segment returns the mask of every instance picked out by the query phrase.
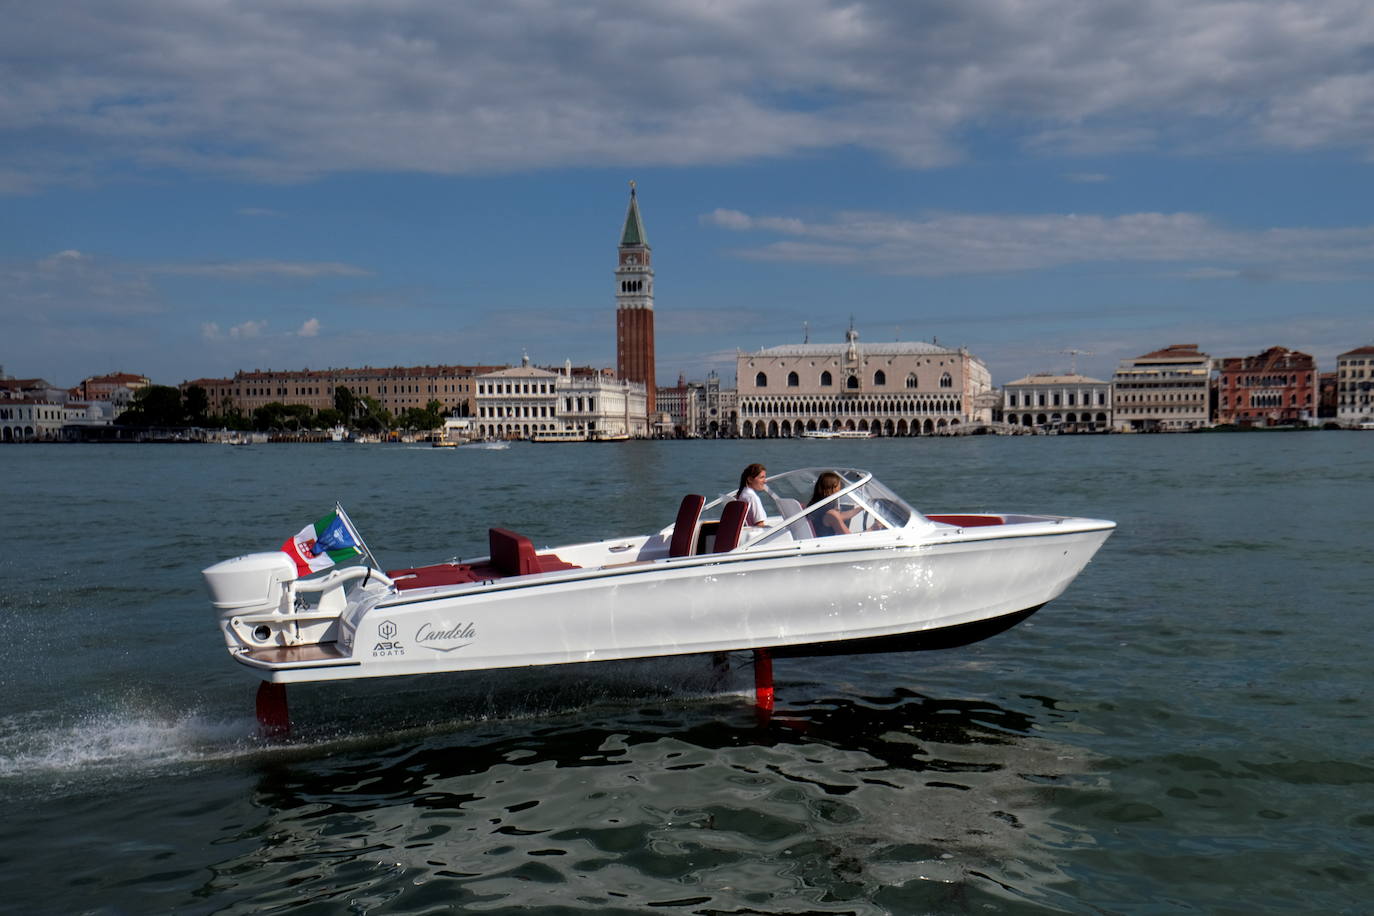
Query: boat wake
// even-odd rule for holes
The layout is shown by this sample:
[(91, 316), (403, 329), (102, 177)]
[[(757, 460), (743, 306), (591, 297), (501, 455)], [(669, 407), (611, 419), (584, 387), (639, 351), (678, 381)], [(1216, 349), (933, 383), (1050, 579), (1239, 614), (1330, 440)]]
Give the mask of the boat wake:
[(60, 778), (84, 774), (93, 775), (234, 757), (261, 745), (254, 736), (256, 725), (251, 716), (234, 719), (214, 719), (195, 712), (171, 719), (131, 710), (110, 710), (88, 714), (66, 722), (36, 721), (37, 715), (0, 718), (0, 779), (21, 779), (46, 775)]
[(126, 697), (99, 709), (63, 717), (41, 712), (0, 717), (0, 795), (64, 794), (96, 787), (116, 777), (187, 769), (201, 765), (313, 753), (500, 722), (515, 722), (593, 709), (696, 701), (742, 694), (747, 671), (741, 662), (723, 676), (705, 659), (691, 657), (650, 662), (605, 663), (590, 671), (584, 666), (563, 666), (575, 670), (483, 672), (408, 679), (404, 686), (394, 680), (292, 687), (292, 713), (298, 724), (287, 741), (264, 739), (251, 713), (252, 685), (223, 708), (243, 707), (244, 715), (229, 715), (200, 706), (173, 716), (157, 709), (157, 703)]

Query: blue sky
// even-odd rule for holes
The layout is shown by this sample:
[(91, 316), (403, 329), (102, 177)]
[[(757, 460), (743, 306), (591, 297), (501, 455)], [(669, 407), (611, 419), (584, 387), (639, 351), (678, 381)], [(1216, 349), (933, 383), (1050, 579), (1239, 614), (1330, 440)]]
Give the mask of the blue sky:
[(51, 0), (10, 6), (0, 44), (0, 364), (7, 374), (71, 385), (88, 375), (128, 370), (167, 384), (239, 370), (515, 362), (614, 366), (614, 259), (632, 178), (655, 258), (659, 381), (733, 374), (735, 350), (840, 338), (852, 318), (863, 340), (937, 340), (981, 355), (999, 384), (1036, 371), (1078, 370), (1107, 378), (1118, 360), (1175, 343), (1194, 343), (1214, 355), (1247, 355), (1276, 344), (1312, 353), (1328, 371), (1336, 354), (1374, 341), (1374, 9), (1366, 0), (957, 0), (566, 2), (551, 0), (266, 3), (201, 0)]

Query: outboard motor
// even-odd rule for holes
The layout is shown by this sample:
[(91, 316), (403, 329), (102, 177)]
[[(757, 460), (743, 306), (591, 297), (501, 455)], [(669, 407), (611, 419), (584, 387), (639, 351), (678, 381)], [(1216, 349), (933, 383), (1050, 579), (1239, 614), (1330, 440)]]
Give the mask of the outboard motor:
[[(227, 645), (231, 648), (279, 645), (287, 644), (286, 621), (274, 622), (263, 618), (267, 615), (285, 615), (291, 612), (288, 586), (299, 578), (295, 564), (287, 554), (279, 551), (254, 553), (219, 562), (203, 570), (202, 574), (210, 591)], [(259, 619), (242, 620), (245, 616)]]

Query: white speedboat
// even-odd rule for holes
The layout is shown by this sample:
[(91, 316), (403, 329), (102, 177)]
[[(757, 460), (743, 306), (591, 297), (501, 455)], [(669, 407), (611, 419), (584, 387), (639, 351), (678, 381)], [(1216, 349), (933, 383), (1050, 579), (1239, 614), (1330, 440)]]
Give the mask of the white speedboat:
[[(656, 533), (535, 550), (529, 538), (500, 528), (490, 528), (488, 556), (383, 572), (371, 562), (300, 578), (301, 561), (280, 550), (226, 560), (203, 570), (230, 656), (269, 683), (279, 684), (751, 650), (784, 657), (950, 647), (986, 638), (1016, 624), (1064, 591), (1116, 527), (1112, 521), (1023, 514), (922, 515), (864, 470), (840, 469), (841, 489), (805, 508), (823, 468), (792, 470), (769, 479), (767, 527), (743, 527), (743, 503), (727, 493), (708, 503), (702, 495), (685, 496), (674, 522)], [(844, 519), (849, 533), (818, 536), (831, 509)]]

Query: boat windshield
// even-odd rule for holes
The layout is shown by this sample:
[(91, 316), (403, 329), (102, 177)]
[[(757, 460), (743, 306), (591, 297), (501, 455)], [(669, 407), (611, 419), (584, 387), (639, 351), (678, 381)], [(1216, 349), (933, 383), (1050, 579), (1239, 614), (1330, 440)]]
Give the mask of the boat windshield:
[[(865, 470), (839, 468), (808, 468), (789, 471), (769, 477), (767, 490), (761, 496), (772, 524), (768, 530), (751, 540), (751, 546), (846, 533), (860, 533), (906, 527), (914, 520), (925, 521), (924, 517)], [(842, 479), (841, 489), (811, 504), (818, 477), (825, 472), (833, 472)], [(717, 518), (725, 503), (735, 498), (735, 491), (727, 491), (712, 502), (703, 514), (703, 518)], [(831, 510), (838, 510), (840, 526), (835, 516), (826, 517)]]

